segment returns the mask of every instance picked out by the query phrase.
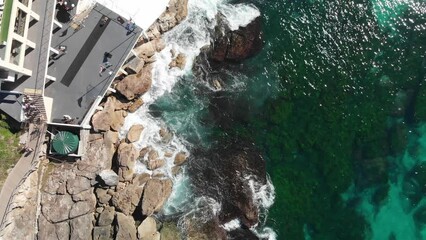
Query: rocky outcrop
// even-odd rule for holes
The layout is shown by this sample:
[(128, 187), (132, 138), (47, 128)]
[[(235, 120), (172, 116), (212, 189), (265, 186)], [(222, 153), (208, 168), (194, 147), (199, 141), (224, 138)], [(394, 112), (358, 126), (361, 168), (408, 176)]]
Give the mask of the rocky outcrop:
[[(220, 224), (224, 224), (235, 219), (239, 219), (242, 224), (249, 228), (258, 223), (259, 211), (257, 204), (254, 199), (251, 185), (255, 185), (259, 187), (266, 185), (266, 172), (265, 163), (253, 144), (239, 141), (228, 143), (224, 142), (220, 147), (213, 148), (206, 152), (201, 149), (196, 151), (194, 156), (198, 161), (196, 163), (189, 162), (188, 168), (196, 194), (202, 196), (207, 196), (221, 203), (221, 209), (218, 215)], [(223, 194), (219, 195), (216, 193), (219, 187)], [(213, 170), (216, 174), (210, 174)]]
[(241, 27), (237, 30), (231, 31), (228, 26), (225, 19), (220, 15), (218, 15), (218, 24), (217, 28), (215, 32), (216, 34), (215, 39), (209, 54), (211, 60), (221, 62), (226, 61), (235, 62), (239, 62), (254, 55), (260, 51), (262, 47), (261, 17), (256, 18), (245, 27)]
[(129, 112), (132, 113), (134, 112), (142, 106), (144, 102), (143, 101), (141, 98), (139, 98), (131, 104), (128, 109)]
[(178, 240), (182, 239), (178, 228), (176, 224), (177, 223), (169, 222), (164, 222), (160, 231), (161, 236), (161, 240)]
[(149, 216), (156, 212), (157, 212), (161, 209), (163, 205), (170, 195), (172, 190), (172, 181), (168, 179), (167, 180), (151, 179), (146, 183), (142, 201), (141, 200), (142, 215)]
[(118, 153), (117, 157), (119, 169), (118, 168), (118, 173), (120, 181), (131, 181), (133, 178), (135, 163), (139, 155), (139, 152), (135, 149), (133, 145), (123, 142), (119, 145), (118, 149)]
[(116, 234), (116, 240), (136, 240), (136, 230), (135, 223), (134, 219), (130, 216), (127, 216), (122, 213), (118, 212), (116, 215), (116, 224), (115, 228)]
[(144, 128), (142, 125), (136, 124), (138, 125), (133, 125), (129, 130), (127, 134), (127, 141), (131, 143), (138, 141), (142, 132)]
[(186, 57), (183, 53), (179, 53), (171, 62), (169, 65), (170, 68), (177, 67), (181, 69), (185, 69), (184, 68), (186, 64)]
[(165, 43), (163, 39), (159, 38), (158, 38), (143, 44), (135, 48), (134, 51), (138, 57), (145, 60), (145, 61), (149, 59), (151, 57), (157, 52), (159, 52), (165, 48)]
[[(140, 96), (145, 93), (150, 89), (152, 81), (152, 75), (151, 77), (152, 68), (152, 64), (146, 64), (138, 74), (133, 75), (129, 75), (119, 82), (116, 86), (117, 91), (119, 92), (129, 100), (132, 100)], [(92, 122), (93, 124), (93, 119)]]
[(161, 34), (169, 30), (185, 19), (188, 13), (187, 5), (189, 0), (170, 0), (168, 7), (166, 10), (148, 30), (147, 35), (149, 39), (154, 39), (159, 38)]
[(174, 160), (174, 164), (178, 166), (182, 165), (187, 159), (187, 157), (185, 153), (184, 152), (181, 152), (177, 153)]
[(137, 229), (138, 234), (138, 238), (141, 240), (160, 240), (160, 234), (157, 230), (157, 226), (156, 221), (155, 219), (151, 217), (147, 217), (139, 226)]

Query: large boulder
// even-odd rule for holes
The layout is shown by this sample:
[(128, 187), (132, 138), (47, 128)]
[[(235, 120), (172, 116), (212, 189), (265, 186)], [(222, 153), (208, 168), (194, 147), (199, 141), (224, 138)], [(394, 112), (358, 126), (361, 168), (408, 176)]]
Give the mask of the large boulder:
[(134, 217), (124, 215), (123, 213), (117, 212), (116, 217), (116, 223), (115, 227), (116, 235), (116, 240), (136, 240), (136, 231), (135, 222), (133, 218)]
[(168, 31), (185, 19), (188, 13), (188, 7), (187, 9), (188, 0), (172, 0), (168, 2), (168, 7), (166, 10), (148, 30), (147, 34), (150, 39), (159, 37), (161, 33)]
[(137, 229), (138, 234), (138, 238), (141, 240), (159, 240), (160, 238), (160, 234), (157, 230), (156, 220), (155, 219), (151, 217), (147, 217), (139, 226)]
[(143, 125), (137, 124), (138, 125), (133, 125), (129, 130), (127, 134), (127, 140), (131, 143), (138, 141), (142, 132), (144, 128)]
[(106, 131), (110, 130), (110, 127), (112, 123), (111, 115), (111, 111), (102, 110), (95, 113), (92, 117), (92, 124), (94, 131), (98, 132), (101, 131)]
[(133, 99), (138, 97), (145, 93), (150, 89), (152, 82), (152, 64), (146, 64), (138, 74), (130, 75), (129, 75), (119, 82), (116, 86), (117, 91), (118, 91), (129, 100), (133, 100)]
[(153, 56), (156, 52), (160, 52), (161, 50), (165, 48), (165, 43), (163, 39), (159, 38), (160, 39), (156, 39), (143, 44), (135, 48), (134, 51), (138, 57), (145, 60)]
[(171, 193), (173, 184), (170, 179), (165, 180), (155, 179), (151, 179), (147, 181), (143, 195), (142, 202), (141, 200), (142, 208), (142, 215), (149, 216), (156, 212), (157, 212), (161, 209)]
[(170, 68), (177, 67), (181, 69), (185, 69), (184, 68), (186, 64), (186, 57), (183, 53), (179, 53), (171, 62), (169, 65)]
[(187, 157), (185, 153), (184, 152), (180, 152), (178, 153), (177, 153), (174, 160), (174, 164), (180, 166), (178, 165), (182, 165), (187, 159)]
[(120, 181), (131, 181), (133, 178), (134, 169), (136, 161), (139, 155), (139, 152), (134, 148), (133, 144), (125, 143), (127, 142), (123, 142), (119, 145), (118, 150), (118, 152), (117, 157), (119, 169), (119, 177)]
[(114, 207), (119, 211), (125, 214), (126, 215), (132, 215), (139, 203), (142, 195), (143, 190), (143, 186), (141, 186), (130, 184), (123, 189), (115, 193), (111, 200)]
[(114, 111), (110, 113), (111, 123), (111, 129), (115, 131), (119, 131), (122, 126), (123, 126), (125, 117), (127, 116), (127, 112), (124, 110), (117, 110), (119, 111)]
[(254, 55), (260, 51), (262, 47), (262, 41), (261, 18), (260, 16), (256, 18), (246, 26), (233, 31), (230, 30), (223, 16), (219, 15), (218, 26), (216, 30), (216, 38), (212, 44), (213, 48), (211, 49), (209, 55), (212, 60), (220, 62), (226, 61), (235, 62), (239, 62)]
[(117, 185), (119, 181), (119, 177), (113, 170), (109, 169), (105, 170), (104, 170), (99, 173), (99, 176), (102, 180), (105, 185), (110, 186), (115, 186)]
[(143, 102), (142, 98), (139, 98), (136, 100), (129, 106), (128, 111), (131, 113), (135, 112), (138, 109), (142, 106), (144, 102)]

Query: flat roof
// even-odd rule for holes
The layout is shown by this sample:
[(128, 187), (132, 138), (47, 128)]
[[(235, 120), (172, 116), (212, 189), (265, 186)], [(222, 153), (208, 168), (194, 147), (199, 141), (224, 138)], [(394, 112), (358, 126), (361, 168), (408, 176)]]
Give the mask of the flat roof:
[[(141, 34), (142, 29), (138, 26), (132, 33), (126, 30), (126, 22), (121, 20), (119, 15), (108, 8), (97, 3), (83, 23), (79, 26), (72, 22), (65, 23), (62, 29), (55, 30), (52, 38), (52, 42), (51, 46), (58, 49), (60, 45), (66, 47), (66, 54), (57, 59), (53, 59), (49, 62), (48, 75), (55, 77), (56, 81), (47, 82), (44, 94), (45, 97), (52, 99), (51, 114), (50, 122), (61, 122), (63, 115), (68, 115), (74, 118), (79, 118), (78, 123), (80, 124), (86, 114), (98, 96), (103, 96), (114, 79), (117, 72), (124, 62)], [(111, 66), (101, 75), (99, 74), (100, 68), (107, 60)], [(101, 21), (107, 15), (108, 21), (102, 26)], [(109, 53), (107, 58), (105, 53)], [(111, 75), (107, 72), (112, 71)]]

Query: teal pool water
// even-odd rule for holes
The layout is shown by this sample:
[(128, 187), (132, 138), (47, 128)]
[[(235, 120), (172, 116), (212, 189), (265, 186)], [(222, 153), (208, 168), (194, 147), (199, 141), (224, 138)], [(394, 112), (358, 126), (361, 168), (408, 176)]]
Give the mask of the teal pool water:
[(241, 67), (229, 69), (226, 88), (220, 97), (228, 99), (232, 106), (226, 109), (229, 125), (217, 125), (211, 119), (210, 98), (215, 95), (194, 77), (188, 76), (175, 87), (172, 92), (160, 98), (152, 109), (160, 112), (163, 119), (175, 131), (192, 145), (200, 144), (206, 147), (224, 137), (238, 137), (254, 141), (267, 162), (267, 169), (276, 190), (275, 203), (270, 210), (265, 225), (272, 227), (280, 239), (425, 239), (426, 209), (424, 202), (426, 175), (422, 164), (426, 156), (425, 140), (426, 100), (425, 78), (426, 68), (426, 2), (413, 0), (274, 0), (234, 1), (254, 4), (260, 9), (263, 19), (265, 44), (262, 53), (243, 63)]

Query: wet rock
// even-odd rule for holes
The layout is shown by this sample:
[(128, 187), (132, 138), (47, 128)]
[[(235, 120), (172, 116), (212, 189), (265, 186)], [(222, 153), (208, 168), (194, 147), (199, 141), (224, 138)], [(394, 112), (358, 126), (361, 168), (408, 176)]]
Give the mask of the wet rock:
[(145, 173), (141, 174), (140, 174), (136, 176), (135, 177), (133, 180), (133, 184), (136, 186), (141, 186), (145, 185), (145, 183), (152, 177), (149, 174)]
[(186, 64), (186, 57), (183, 53), (179, 53), (176, 57), (176, 58), (173, 59), (169, 65), (170, 68), (177, 67), (181, 69), (185, 69), (184, 68)]
[(174, 176), (178, 175), (181, 171), (181, 166), (173, 166), (172, 168), (172, 172), (173, 176)]
[(159, 156), (157, 151), (155, 150), (150, 150), (148, 156), (148, 160), (151, 161), (158, 159)]
[(133, 218), (125, 215), (119, 212), (116, 215), (116, 223), (115, 228), (116, 236), (115, 240), (136, 240), (136, 231), (135, 222)]
[(138, 233), (138, 238), (141, 240), (159, 240), (160, 238), (160, 234), (157, 230), (157, 227), (155, 219), (151, 217), (147, 217), (139, 226), (137, 229)]
[(168, 6), (166, 10), (148, 30), (148, 37), (154, 37), (160, 34), (157, 33), (163, 33), (171, 29), (186, 18), (188, 11), (187, 6), (188, 0), (170, 0)]
[(138, 98), (137, 100), (132, 103), (128, 109), (129, 112), (132, 113), (134, 112), (142, 106), (144, 102), (143, 101), (141, 98)]
[(129, 100), (132, 100), (140, 96), (149, 90), (151, 86), (152, 80), (152, 64), (146, 64), (139, 73), (134, 75), (130, 75), (126, 77), (117, 84), (116, 87), (117, 91), (119, 92)]
[(93, 240), (109, 240), (113, 239), (111, 236), (111, 226), (95, 226), (93, 230)]
[(176, 223), (170, 222), (164, 222), (160, 231), (161, 236), (161, 240), (177, 240), (181, 239), (179, 230), (177, 227)]
[(174, 161), (174, 164), (180, 166), (178, 165), (182, 165), (187, 159), (187, 157), (185, 153), (183, 152), (178, 152), (180, 153), (176, 154)]
[(140, 202), (140, 201), (142, 194), (144, 188), (141, 186), (131, 184), (126, 187), (122, 190), (114, 194), (111, 201), (113, 206), (119, 211), (125, 214), (126, 215), (132, 215), (136, 208)]
[(205, 221), (201, 222), (196, 220), (196, 218), (186, 218), (183, 224), (184, 224), (186, 231), (186, 239), (191, 240), (212, 239), (221, 240), (225, 240), (227, 239), (225, 229), (221, 228), (217, 220), (216, 219), (212, 219), (208, 221)]
[(98, 226), (107, 226), (111, 225), (114, 219), (115, 213), (114, 207), (106, 206), (102, 212), (100, 214), (97, 223)]
[(118, 152), (118, 156), (117, 156), (119, 168), (119, 177), (120, 181), (131, 181), (133, 177), (134, 170), (136, 159), (137, 159), (139, 155), (137, 150), (133, 147), (133, 144), (123, 142), (119, 145)]
[(159, 132), (161, 139), (162, 137), (162, 142), (164, 143), (168, 143), (172, 140), (173, 136), (173, 135), (168, 129), (162, 128), (161, 128)]
[(109, 169), (108, 170), (104, 170), (99, 173), (99, 176), (102, 180), (105, 185), (110, 186), (115, 186), (117, 185), (119, 181), (119, 177), (113, 170)]
[(163, 167), (165, 164), (165, 160), (163, 159), (158, 159), (154, 160), (149, 160), (147, 166), (147, 167), (149, 170), (153, 170)]
[(152, 56), (157, 52), (159, 52), (163, 49), (165, 48), (165, 43), (163, 39), (159, 38), (160, 39), (156, 39), (143, 44), (135, 48), (134, 51), (139, 58), (143, 59), (147, 59)]
[(151, 151), (151, 147), (146, 147), (142, 149), (141, 150), (139, 154), (140, 157), (142, 158), (146, 157), (144, 156)]
[[(266, 185), (266, 168), (265, 163), (260, 154), (253, 144), (239, 140), (234, 142), (222, 142), (221, 146), (209, 150), (199, 149), (194, 150), (194, 158), (197, 159), (196, 164), (188, 163), (188, 172), (194, 185), (194, 191), (197, 195), (209, 197), (217, 202), (221, 203), (221, 209), (218, 215), (220, 224), (226, 223), (234, 219), (240, 219), (242, 225), (249, 228), (258, 223), (259, 211), (253, 196), (251, 184), (257, 185), (260, 187)], [(217, 194), (217, 189), (221, 189), (221, 195)]]
[(127, 140), (131, 143), (138, 141), (142, 132), (144, 128), (143, 125), (139, 125), (139, 124), (137, 125), (133, 125), (129, 130), (127, 134)]
[(173, 185), (172, 181), (168, 179), (167, 180), (151, 179), (146, 182), (144, 193), (141, 204), (142, 204), (142, 214), (146, 216), (151, 216), (154, 212), (158, 212), (161, 208), (170, 195), (172, 190), (172, 185)]
[[(261, 51), (262, 44), (261, 17), (257, 17), (250, 23), (246, 27), (241, 27), (237, 30), (231, 31), (227, 25), (226, 20), (222, 19), (219, 19), (218, 23), (218, 28), (216, 31), (216, 38), (212, 46), (214, 46), (210, 53), (210, 59), (220, 62), (227, 61), (235, 62), (239, 62), (252, 56)], [(223, 18), (223, 16), (219, 15), (218, 18)]]

